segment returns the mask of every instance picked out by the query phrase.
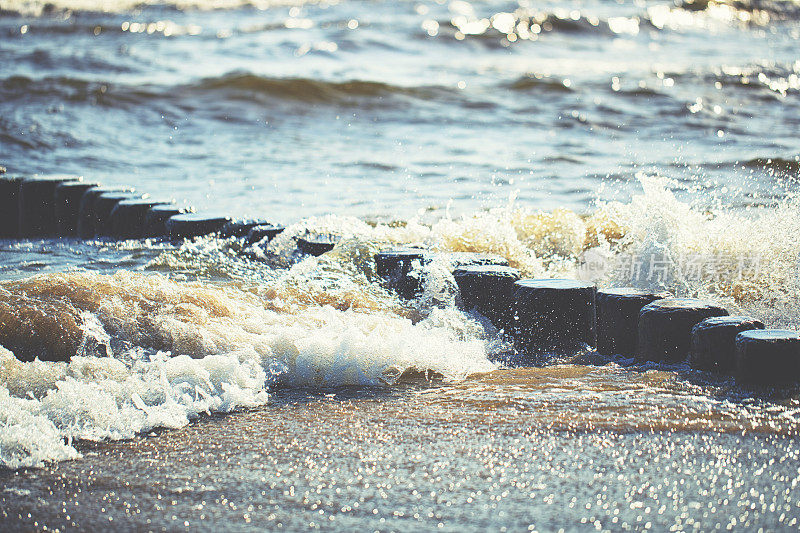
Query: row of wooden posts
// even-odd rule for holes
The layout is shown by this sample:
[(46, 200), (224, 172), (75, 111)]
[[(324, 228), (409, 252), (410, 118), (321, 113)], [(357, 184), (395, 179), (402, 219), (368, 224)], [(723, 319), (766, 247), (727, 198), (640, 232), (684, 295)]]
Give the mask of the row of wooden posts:
[[(458, 286), (461, 303), (465, 309), (477, 311), (514, 341), (515, 351), (524, 359), (547, 360), (549, 356), (591, 351), (604, 355), (670, 364), (688, 361), (692, 368), (734, 376), (738, 383), (761, 385), (790, 385), (800, 381), (800, 334), (795, 331), (767, 329), (761, 321), (749, 316), (730, 316), (726, 309), (712, 302), (691, 298), (675, 298), (669, 293), (647, 291), (629, 287), (598, 289), (594, 283), (568, 279), (521, 279), (519, 271), (508, 266), (504, 259), (484, 256), (480, 261), (467, 257), (460, 265), (457, 257), (453, 262), (453, 276)], [(375, 256), (377, 272), (389, 287), (405, 298), (413, 298), (422, 292), (424, 266), (431, 256), (421, 248), (383, 251)]]
[[(458, 284), (461, 304), (467, 309), (477, 311), (511, 338), (520, 357), (566, 354), (582, 350), (595, 350), (602, 355), (615, 355), (663, 363), (677, 363), (686, 360), (696, 369), (735, 375), (737, 381), (762, 385), (785, 385), (800, 381), (800, 334), (794, 331), (766, 329), (760, 321), (748, 316), (730, 316), (727, 310), (713, 303), (689, 298), (673, 298), (669, 293), (644, 291), (633, 288), (598, 289), (592, 282), (563, 279), (525, 279), (500, 256), (451, 253), (454, 280)], [(195, 212), (166, 200), (153, 198), (126, 187), (103, 187), (74, 176), (41, 176), (23, 177), (0, 176), (0, 238), (108, 238), (123, 239), (166, 238), (177, 240), (211, 234), (243, 239), (251, 243), (271, 240), (285, 228), (263, 220), (235, 220), (228, 216)], [(409, 248), (385, 251), (375, 255), (376, 271), (385, 286), (407, 300), (419, 296), (424, 284), (424, 266), (433, 256), (423, 249)], [(308, 235), (297, 239), (298, 252), (317, 256), (333, 249), (338, 240), (329, 236)]]
[(108, 187), (84, 180), (78, 176), (0, 176), (0, 238), (48, 238), (57, 237), (86, 239), (105, 238), (122, 239), (167, 238), (177, 240), (222, 232), (226, 236), (244, 237), (253, 242), (272, 238), (283, 230), (283, 226), (273, 224), (265, 220), (235, 220), (228, 216), (211, 213), (196, 213), (192, 208), (177, 206), (174, 201), (139, 193), (133, 187)]

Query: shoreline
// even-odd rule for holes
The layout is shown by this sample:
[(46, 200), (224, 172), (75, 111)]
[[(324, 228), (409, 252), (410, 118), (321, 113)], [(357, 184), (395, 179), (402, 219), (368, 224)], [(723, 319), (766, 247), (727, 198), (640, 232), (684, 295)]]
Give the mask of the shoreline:
[[(14, 480), (13, 489), (0, 492), (0, 511), (11, 530), (21, 527), (49, 528), (63, 526), (94, 529), (104, 524), (123, 529), (211, 530), (221, 521), (237, 529), (322, 527), (326, 528), (367, 527), (386, 529), (413, 527), (456, 529), (483, 527), (581, 528), (591, 517), (607, 530), (649, 521), (655, 530), (692, 520), (724, 526), (734, 517), (749, 528), (790, 529), (800, 518), (799, 490), (772, 491), (771, 484), (787, 475), (794, 476), (799, 436), (668, 429), (652, 432), (591, 429), (550, 429), (526, 424), (531, 412), (509, 404), (514, 384), (532, 383), (532, 376), (507, 376), (503, 397), (489, 399), (479, 381), (471, 384), (473, 394), (452, 396), (445, 390), (412, 388), (363, 397), (358, 391), (318, 392), (311, 398), (290, 390), (278, 403), (260, 409), (203, 418), (183, 428), (88, 448), (84, 458), (36, 470), (0, 475), (0, 479)], [(693, 507), (692, 501), (701, 491), (709, 491), (714, 507)], [(764, 511), (751, 492), (766, 497)], [(661, 470), (673, 464), (674, 472)]]

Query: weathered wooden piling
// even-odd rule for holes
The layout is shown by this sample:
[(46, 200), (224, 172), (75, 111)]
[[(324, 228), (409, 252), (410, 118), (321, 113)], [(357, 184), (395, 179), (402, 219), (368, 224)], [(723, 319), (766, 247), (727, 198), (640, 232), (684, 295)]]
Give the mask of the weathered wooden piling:
[(707, 317), (692, 328), (689, 356), (690, 367), (697, 369), (725, 373), (731, 373), (735, 368), (735, 339), (740, 332), (765, 328), (764, 324), (760, 321), (750, 317), (740, 316)]
[(328, 235), (308, 235), (303, 237), (298, 238), (297, 243), (298, 249), (301, 254), (316, 256), (319, 256), (332, 250), (340, 239), (338, 236)]
[(144, 234), (144, 238), (154, 238), (167, 237), (168, 233), (166, 226), (167, 221), (174, 216), (192, 211), (191, 209), (181, 208), (174, 205), (165, 204), (151, 207), (145, 215)]
[(422, 290), (421, 275), (420, 270), (426, 256), (425, 250), (414, 248), (402, 248), (386, 250), (375, 254), (374, 258), (377, 274), (383, 281), (385, 287), (395, 292), (402, 298), (411, 299), (420, 294)]
[(111, 236), (118, 239), (141, 239), (145, 237), (146, 221), (147, 215), (152, 208), (159, 205), (171, 205), (171, 201), (167, 200), (143, 199), (126, 199), (118, 202), (111, 212), (110, 216)]
[(0, 175), (0, 238), (4, 238), (15, 239), (19, 237), (19, 191), (22, 178), (15, 176)]
[(271, 224), (269, 222), (263, 219), (257, 219), (245, 218), (243, 219), (233, 219), (226, 223), (220, 231), (220, 237), (225, 238), (229, 238), (233, 237), (238, 238), (246, 238), (251, 229), (258, 226)]
[(628, 287), (624, 288), (613, 288), (598, 290), (597, 295), (597, 352), (603, 355), (620, 355), (632, 357), (636, 354), (637, 348), (638, 327), (639, 313), (644, 306), (654, 301), (668, 297), (669, 293), (661, 292), (654, 292)]
[(458, 268), (454, 271), (453, 275), (458, 287), (463, 306), (467, 309), (474, 309), (490, 320), (493, 325), (499, 329), (508, 331), (513, 321), (513, 303), (514, 283), (520, 279), (520, 274), (518, 270), (507, 266), (491, 265), (472, 265)]
[(55, 190), (55, 211), (56, 217), (57, 235), (64, 237), (72, 237), (77, 236), (79, 212), (82, 198), (86, 191), (99, 185), (96, 183), (90, 183), (79, 181), (68, 181), (57, 186)]
[(736, 336), (735, 369), (736, 381), (740, 383), (766, 386), (773, 385), (789, 385), (800, 382), (800, 333), (794, 331), (771, 329), (751, 330), (740, 333)]
[(113, 237), (113, 230), (111, 220), (111, 214), (115, 207), (123, 200), (140, 199), (141, 197), (135, 193), (131, 192), (107, 192), (99, 195), (95, 200), (93, 208), (94, 210), (94, 222), (95, 236), (100, 237)]
[(78, 237), (84, 239), (92, 239), (95, 235), (96, 218), (95, 209), (95, 203), (98, 197), (106, 193), (133, 193), (135, 189), (127, 187), (112, 187), (98, 186), (87, 190), (84, 194), (81, 199), (79, 210), (77, 232)]
[(515, 282), (513, 299), (514, 313), (513, 333), (515, 346), (518, 351), (525, 354), (552, 352), (566, 353), (596, 346), (596, 287), (593, 283), (566, 279), (523, 279)]
[(637, 357), (642, 360), (673, 363), (683, 361), (688, 355), (690, 344), (692, 328), (703, 319), (718, 316), (727, 316), (728, 312), (723, 308), (707, 301), (691, 298), (665, 298), (653, 302), (643, 307), (639, 315), (638, 335), (637, 339), (638, 345)]
[(185, 213), (172, 216), (166, 223), (166, 230), (170, 238), (174, 240), (190, 239), (196, 237), (208, 235), (219, 232), (229, 221), (229, 217), (222, 215), (199, 213)]
[(51, 176), (34, 176), (21, 180), (19, 192), (19, 235), (23, 238), (48, 237), (55, 236), (57, 228), (55, 201), (55, 191), (60, 184), (71, 181), (78, 181), (82, 178), (75, 176), (69, 176), (53, 175)]
[(246, 241), (249, 244), (254, 244), (262, 241), (266, 239), (268, 243), (270, 241), (279, 234), (285, 230), (285, 227), (280, 225), (264, 224), (252, 227), (247, 234)]

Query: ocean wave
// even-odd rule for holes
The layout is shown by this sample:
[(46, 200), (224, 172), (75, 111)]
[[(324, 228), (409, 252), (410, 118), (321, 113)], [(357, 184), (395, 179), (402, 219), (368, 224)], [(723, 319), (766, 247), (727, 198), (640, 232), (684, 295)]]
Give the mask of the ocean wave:
[(302, 78), (275, 78), (240, 72), (234, 72), (223, 76), (201, 79), (191, 83), (174, 86), (134, 85), (69, 77), (51, 77), (36, 79), (25, 76), (13, 76), (0, 81), (0, 98), (7, 102), (17, 100), (29, 102), (33, 99), (41, 100), (86, 102), (95, 105), (114, 107), (124, 107), (163, 101), (180, 107), (185, 106), (191, 107), (202, 106), (202, 98), (213, 96), (215, 104), (221, 101), (242, 102), (262, 102), (275, 100), (332, 105), (366, 105), (369, 101), (376, 105), (391, 105), (391, 101), (413, 99), (426, 100), (436, 97), (445, 97), (456, 92), (440, 87), (407, 87), (366, 80), (330, 81)]
[(597, 16), (588, 12), (558, 8), (551, 11), (537, 11), (526, 8), (520, 8), (512, 12), (500, 12), (484, 17), (478, 16), (473, 9), (458, 11), (450, 19), (430, 20), (422, 24), (429, 36), (440, 35), (454, 40), (476, 39), (495, 46), (507, 46), (513, 42), (534, 41), (548, 33), (558, 33), (605, 37), (620, 35), (635, 36), (644, 30), (659, 31), (684, 29), (688, 27), (703, 29), (717, 23), (737, 25), (758, 25), (765, 26), (775, 21), (796, 20), (800, 17), (800, 4), (792, 0), (699, 0), (683, 2), (677, 5), (660, 5), (649, 7), (643, 12), (619, 16)]
[(193, 359), (187, 356), (168, 357), (164, 354), (156, 354), (146, 360), (134, 358), (128, 365), (112, 357), (73, 357), (68, 364), (47, 362), (21, 363), (7, 350), (0, 348), (0, 465), (9, 468), (40, 466), (46, 461), (72, 459), (81, 456), (73, 445), (75, 440), (116, 440), (129, 438), (155, 428), (179, 428), (203, 413), (225, 412), (231, 409), (263, 405), (268, 397), (264, 389), (266, 373), (257, 365), (224, 355)]
[(336, 82), (304, 78), (271, 78), (247, 73), (235, 72), (220, 77), (204, 79), (194, 84), (183, 87), (186, 92), (203, 92), (261, 95), (283, 99), (307, 102), (334, 103), (344, 103), (357, 98), (377, 99), (396, 96), (426, 99), (444, 91), (444, 88), (430, 87), (407, 87), (372, 81), (353, 80)]
[(688, 29), (705, 30), (717, 28), (721, 26), (737, 26), (742, 28), (753, 27), (765, 27), (773, 24), (800, 20), (800, 5), (794, 0), (687, 0), (673, 5), (662, 4), (648, 7), (644, 17), (652, 28), (660, 31), (665, 30), (682, 31)]
[(534, 90), (539, 91), (561, 93), (568, 93), (573, 91), (569, 82), (565, 82), (565, 80), (557, 79), (547, 76), (529, 75), (520, 78), (506, 85), (509, 89), (523, 91)]
[[(390, 224), (370, 224), (352, 217), (329, 216), (305, 219), (292, 225), (270, 242), (244, 251), (275, 266), (245, 262), (247, 269), (223, 268), (215, 263), (239, 261), (224, 248), (232, 243), (210, 236), (164, 252), (143, 272), (45, 274), (0, 284), (0, 379), (0, 461), (10, 469), (78, 456), (73, 439), (97, 440), (127, 438), (156, 427), (178, 427), (205, 413), (264, 405), (273, 387), (391, 386), (411, 374), (430, 373), (455, 382), (496, 368), (491, 356), (507, 349), (492, 329), (458, 307), (458, 292), (449, 268), (448, 252), (481, 252), (501, 255), (528, 277), (568, 277), (594, 280), (601, 286), (638, 286), (716, 300), (734, 313), (751, 314), (773, 327), (800, 327), (800, 306), (797, 301), (797, 235), (800, 229), (797, 206), (789, 200), (777, 207), (739, 211), (699, 208), (679, 200), (673, 190), (678, 185), (661, 178), (640, 176), (643, 190), (629, 202), (600, 203), (594, 213), (584, 216), (566, 209), (540, 211), (513, 204), (454, 218), (446, 217), (427, 224), (416, 218)], [(424, 269), (423, 295), (407, 303), (381, 287), (372, 258), (377, 250), (403, 244), (417, 244), (441, 253)], [(338, 235), (340, 244), (321, 257), (299, 257), (294, 253), (297, 238), (309, 233)], [(217, 281), (180, 281), (204, 272)]]
[(237, 288), (174, 282), (164, 276), (122, 272), (112, 276), (86, 273), (41, 275), (21, 281), (4, 283), (0, 292), (0, 330), (3, 346), (0, 356), (0, 464), (10, 468), (40, 465), (43, 461), (66, 459), (77, 456), (71, 439), (101, 440), (127, 438), (156, 427), (178, 428), (201, 414), (264, 405), (270, 386), (309, 387), (391, 384), (408, 372), (434, 372), (446, 379), (461, 379), (471, 373), (492, 370), (482, 340), (466, 338), (432, 317), (417, 323), (393, 313), (335, 309), (320, 299), (310, 306), (308, 287), (293, 286), (290, 280), (265, 289), (263, 297)]
[(667, 72), (659, 73), (660, 77), (679, 80), (687, 84), (695, 84), (705, 86), (713, 86), (720, 90), (735, 90), (749, 92), (751, 98), (772, 102), (776, 99), (786, 102), (793, 101), (789, 97), (795, 97), (800, 94), (800, 62), (788, 63), (781, 63), (770, 62), (762, 64), (732, 65), (725, 65), (708, 70)]
[[(687, 27), (704, 28), (712, 24), (754, 25), (765, 26), (775, 22), (800, 20), (800, 4), (795, 0), (684, 0), (671, 5), (649, 6), (643, 13), (614, 17), (601, 17), (588, 12), (559, 8), (546, 12), (522, 8), (509, 12), (499, 12), (483, 17), (477, 16), (473, 10), (462, 13), (457, 10), (453, 18), (426, 21), (424, 25), (428, 35), (440, 34), (461, 40), (466, 37), (495, 39), (509, 37), (511, 42), (519, 40), (535, 40), (540, 35), (552, 32), (610, 36), (617, 34), (637, 35), (644, 28), (657, 31), (682, 29)], [(0, 6), (0, 15), (6, 14), (41, 17), (55, 13), (114, 13), (137, 12), (144, 10), (206, 11), (251, 8), (262, 10), (274, 8), (303, 6), (319, 4), (319, 0), (8, 0)], [(53, 31), (74, 32), (81, 25), (69, 25)], [(117, 31), (119, 28), (102, 26), (100, 30)]]
[(751, 159), (737, 164), (745, 167), (768, 171), (777, 174), (789, 176), (800, 180), (800, 157), (797, 156), (791, 159), (779, 157), (769, 158), (760, 157)]
[(514, 12), (501, 12), (485, 18), (478, 17), (473, 14), (455, 16), (451, 19), (426, 22), (423, 26), (428, 28), (428, 34), (436, 35), (455, 40), (478, 39), (489, 45), (507, 45), (513, 42), (531, 40), (537, 40), (541, 35), (549, 33), (574, 33), (590, 35), (611, 35), (615, 33), (614, 29), (621, 30), (620, 20), (603, 20), (597, 17), (581, 15), (574, 16), (566, 11), (556, 13), (534, 12), (524, 9), (520, 9)]
[(737, 16), (741, 22), (761, 22), (765, 19), (770, 20), (797, 20), (800, 16), (800, 4), (795, 0), (684, 0), (677, 3), (679, 9), (695, 12), (712, 11), (716, 9), (725, 9), (743, 13), (750, 14), (750, 16)]
[(798, 69), (800, 64), (796, 64), (791, 68), (781, 68), (777, 66), (755, 67), (743, 69), (729, 68), (717, 73), (716, 80), (724, 86), (732, 86), (744, 89), (760, 91), (773, 97), (783, 97), (800, 94), (800, 73)]
[[(796, 180), (800, 179), (800, 156), (776, 156), (772, 157), (766, 156), (762, 156), (749, 159), (723, 162), (702, 162), (695, 165), (701, 168), (714, 170), (725, 169), (743, 170), (750, 169), (764, 172), (772, 176)], [(782, 196), (782, 192), (776, 192), (777, 195)]]
[(56, 104), (64, 101), (73, 102), (79, 102), (108, 107), (135, 107), (142, 103), (152, 101), (159, 97), (159, 92), (148, 87), (141, 87), (63, 76), (34, 79), (26, 76), (11, 76), (0, 81), (0, 97), (5, 102), (19, 101), (26, 104), (33, 102), (47, 102)]

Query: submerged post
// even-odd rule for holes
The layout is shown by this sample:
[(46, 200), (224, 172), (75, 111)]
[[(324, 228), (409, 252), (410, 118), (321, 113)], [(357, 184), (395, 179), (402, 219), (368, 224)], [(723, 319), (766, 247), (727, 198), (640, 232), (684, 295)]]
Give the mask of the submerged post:
[(414, 248), (403, 248), (378, 252), (374, 257), (377, 275), (384, 280), (384, 285), (389, 289), (394, 291), (402, 298), (411, 299), (418, 295), (422, 292), (422, 285), (420, 277), (411, 273), (419, 270), (426, 256), (425, 250)]

